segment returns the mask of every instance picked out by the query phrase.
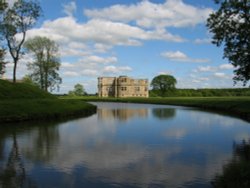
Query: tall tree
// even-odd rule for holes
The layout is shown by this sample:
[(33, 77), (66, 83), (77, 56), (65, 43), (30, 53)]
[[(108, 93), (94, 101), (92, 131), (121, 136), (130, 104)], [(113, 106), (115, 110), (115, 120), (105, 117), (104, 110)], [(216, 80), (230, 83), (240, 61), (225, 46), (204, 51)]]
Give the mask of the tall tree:
[(235, 83), (239, 81), (243, 82), (245, 86), (250, 79), (250, 16), (250, 0), (215, 0), (215, 3), (220, 5), (220, 8), (215, 12), (211, 14), (207, 20), (207, 26), (210, 31), (213, 35), (213, 39), (212, 43), (218, 46), (224, 46), (224, 58), (227, 58), (232, 65), (236, 68), (234, 71), (235, 74), (234, 79)]
[(7, 44), (6, 44), (13, 61), (14, 66), (13, 67), (13, 82), (16, 82), (16, 71), (18, 62), (22, 53), (22, 47), (25, 41), (26, 37), (26, 33), (28, 29), (29, 29), (34, 25), (41, 14), (41, 10), (40, 6), (37, 1), (27, 0), (19, 0), (15, 1), (12, 7), (8, 7), (6, 11), (3, 12), (3, 17), (2, 21), (0, 25), (0, 31), (2, 35), (5, 39)]
[(163, 95), (164, 97), (164, 93), (165, 94), (167, 90), (171, 90), (175, 89), (175, 86), (177, 82), (175, 78), (173, 76), (169, 75), (159, 75), (155, 77), (154, 77), (151, 83), (151, 88), (152, 86), (153, 90), (160, 91), (162, 97)]
[(61, 84), (62, 80), (60, 77), (58, 72), (61, 64), (60, 63), (59, 52), (58, 54), (59, 49), (57, 44), (53, 41), (45, 37), (41, 37), (37, 36), (37, 37), (30, 39), (25, 42), (25, 48), (34, 55), (34, 62), (29, 63), (28, 65), (28, 69), (33, 72), (30, 75), (34, 83), (38, 83), (39, 87), (47, 92), (49, 87), (51, 91), (55, 89), (55, 87), (59, 88), (59, 84)]

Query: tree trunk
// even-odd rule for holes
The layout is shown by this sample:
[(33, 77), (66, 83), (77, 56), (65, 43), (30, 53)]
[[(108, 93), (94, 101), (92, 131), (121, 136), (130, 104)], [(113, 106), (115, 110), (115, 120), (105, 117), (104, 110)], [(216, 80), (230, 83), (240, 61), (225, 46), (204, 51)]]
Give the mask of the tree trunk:
[(17, 62), (18, 61), (14, 60), (13, 74), (13, 83), (16, 83), (16, 74)]

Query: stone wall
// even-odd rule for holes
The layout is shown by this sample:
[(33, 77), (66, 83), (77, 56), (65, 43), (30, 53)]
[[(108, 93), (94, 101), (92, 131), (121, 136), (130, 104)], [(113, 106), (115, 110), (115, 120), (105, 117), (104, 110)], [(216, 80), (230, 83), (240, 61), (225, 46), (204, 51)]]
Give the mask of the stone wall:
[(99, 77), (98, 80), (98, 93), (99, 97), (148, 97), (148, 80), (146, 79), (133, 79), (126, 76), (122, 76), (118, 77)]

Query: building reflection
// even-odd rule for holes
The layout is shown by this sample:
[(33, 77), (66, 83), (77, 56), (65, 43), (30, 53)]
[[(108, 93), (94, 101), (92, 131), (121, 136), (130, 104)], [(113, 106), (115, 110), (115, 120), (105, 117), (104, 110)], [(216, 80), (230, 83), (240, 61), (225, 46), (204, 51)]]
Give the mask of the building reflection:
[(148, 116), (148, 109), (144, 108), (140, 109), (108, 109), (102, 108), (97, 110), (98, 118), (100, 120), (104, 120), (111, 121), (117, 119), (125, 122), (132, 118), (138, 117), (143, 118), (149, 117)]

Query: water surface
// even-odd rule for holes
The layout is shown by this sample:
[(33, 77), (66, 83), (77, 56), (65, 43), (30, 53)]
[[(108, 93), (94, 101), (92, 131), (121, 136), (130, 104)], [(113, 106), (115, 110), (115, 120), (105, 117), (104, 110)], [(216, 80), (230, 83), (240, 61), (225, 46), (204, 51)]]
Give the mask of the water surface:
[(115, 103), (95, 103), (98, 107), (97, 113), (89, 117), (58, 123), (25, 123), (13, 125), (1, 125), (0, 130), (0, 187), (43, 187), (50, 188), (58, 187), (62, 188), (75, 187), (181, 187), (211, 187), (211, 182), (215, 175), (222, 173), (222, 167), (232, 159), (234, 145), (250, 138), (250, 124), (239, 119), (213, 113), (205, 112), (190, 108), (161, 105), (154, 105)]

